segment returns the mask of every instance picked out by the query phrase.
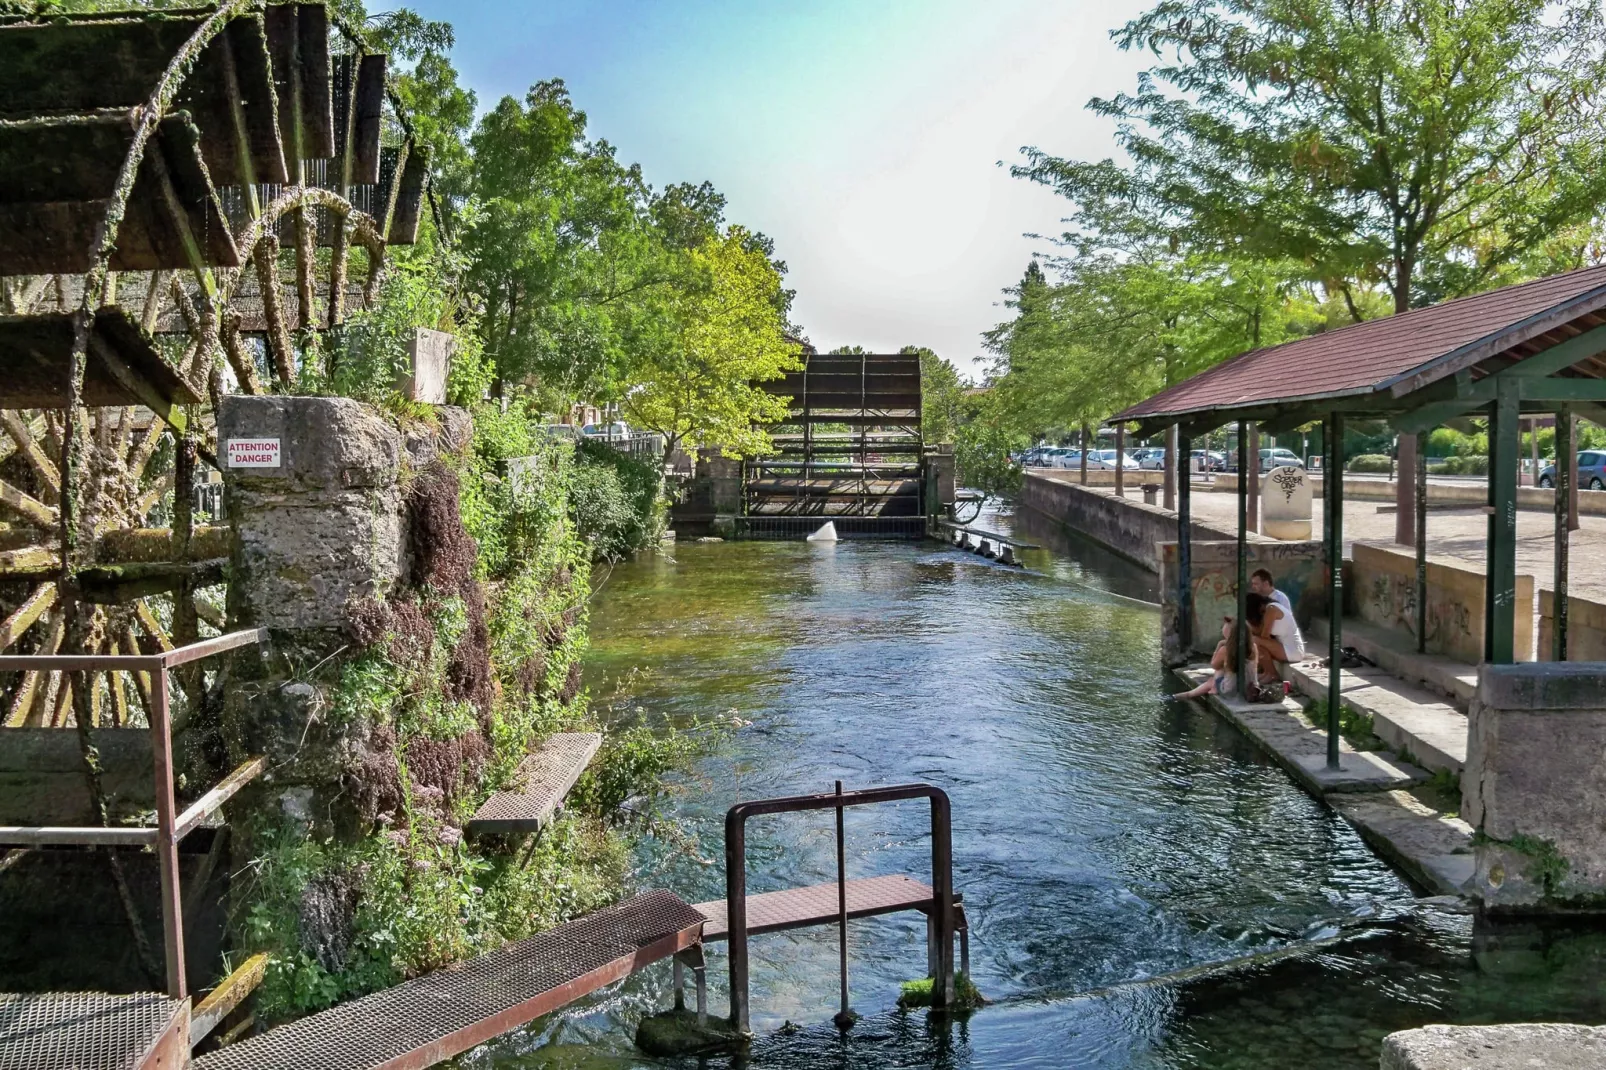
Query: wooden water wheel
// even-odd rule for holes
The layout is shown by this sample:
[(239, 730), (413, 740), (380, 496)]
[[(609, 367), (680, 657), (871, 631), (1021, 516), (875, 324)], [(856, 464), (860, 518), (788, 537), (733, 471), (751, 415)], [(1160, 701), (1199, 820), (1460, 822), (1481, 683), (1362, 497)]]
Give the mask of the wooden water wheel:
[[(389, 245), (413, 243), (426, 199), (427, 162), (386, 84), (386, 59), (331, 19), (324, 5), (235, 0), (214, 10), (0, 19), (0, 652), (153, 652), (223, 629), (228, 554), (213, 413), (222, 394), (292, 391), (304, 375), (317, 375), (318, 336), (373, 299)], [(139, 724), (150, 682), (110, 673), (73, 697), (71, 680), (30, 673), (0, 682), (0, 720), (6, 727), (67, 725), (85, 714), (96, 724)], [(193, 703), (203, 680), (179, 678)]]

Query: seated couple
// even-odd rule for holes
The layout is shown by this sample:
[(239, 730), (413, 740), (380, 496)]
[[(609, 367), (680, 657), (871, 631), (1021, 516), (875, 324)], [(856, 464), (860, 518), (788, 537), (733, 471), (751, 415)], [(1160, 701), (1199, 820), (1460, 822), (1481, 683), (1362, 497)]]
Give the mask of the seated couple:
[[(1251, 588), (1245, 601), (1251, 652), (1251, 684), (1263, 680), (1268, 682), (1279, 679), (1278, 664), (1301, 661), (1305, 656), (1304, 644), (1286, 594), (1276, 589), (1270, 572), (1258, 568), (1251, 576)], [(1235, 648), (1233, 618), (1225, 617), (1220, 641), (1211, 659), (1212, 675), (1202, 685), (1174, 697), (1186, 699), (1213, 693), (1229, 693), (1237, 690), (1237, 652)]]

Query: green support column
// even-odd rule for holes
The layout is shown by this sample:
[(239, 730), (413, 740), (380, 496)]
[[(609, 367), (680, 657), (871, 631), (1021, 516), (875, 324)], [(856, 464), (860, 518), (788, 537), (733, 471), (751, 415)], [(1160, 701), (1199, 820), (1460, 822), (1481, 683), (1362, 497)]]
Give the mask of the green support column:
[(1177, 603), (1178, 607), (1177, 628), (1181, 653), (1185, 661), (1193, 647), (1191, 567), (1191, 439), (1178, 431), (1175, 440), (1176, 475), (1177, 481), (1178, 575)]
[(1341, 414), (1333, 413), (1327, 417), (1324, 435), (1327, 458), (1324, 476), (1324, 534), (1328, 566), (1329, 632), (1329, 663), (1327, 697), (1327, 767), (1332, 770), (1340, 769), (1339, 732), (1341, 689), (1343, 584), (1343, 427)]
[(1418, 653), (1426, 653), (1427, 607), (1426, 523), (1428, 483), (1427, 475), (1426, 435), (1411, 436), (1414, 442), (1415, 469), (1414, 522), (1415, 575), (1415, 603), (1416, 647)]
[(1249, 447), (1246, 423), (1238, 421), (1237, 465), (1238, 471), (1238, 513), (1236, 567), (1236, 598), (1237, 604), (1234, 634), (1234, 644), (1237, 654), (1239, 694), (1246, 698), (1250, 680), (1248, 627), (1246, 618), (1248, 585), (1247, 554), (1248, 484)]
[(1503, 378), (1498, 386), (1497, 398), (1491, 405), (1489, 437), (1489, 507), (1486, 554), (1485, 643), (1484, 660), (1491, 664), (1511, 664), (1515, 660), (1514, 641), (1516, 573), (1516, 514), (1520, 421), (1520, 380)]
[(1572, 517), (1571, 506), (1573, 483), (1573, 419), (1570, 407), (1562, 405), (1556, 412), (1555, 450), (1556, 456), (1554, 487), (1555, 506), (1552, 660), (1567, 661), (1567, 640), (1569, 597), (1569, 542)]

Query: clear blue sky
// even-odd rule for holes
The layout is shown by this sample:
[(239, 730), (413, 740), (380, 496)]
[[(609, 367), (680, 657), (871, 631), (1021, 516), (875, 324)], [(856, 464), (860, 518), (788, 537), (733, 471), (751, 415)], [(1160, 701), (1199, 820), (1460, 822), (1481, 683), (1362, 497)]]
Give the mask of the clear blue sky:
[(424, 16), (450, 21), (458, 31), (454, 61), (484, 110), (505, 94), (520, 97), (534, 81), (561, 76), (589, 118), (589, 133), (615, 143), (623, 160), (639, 162), (653, 185), (709, 179), (729, 198), (729, 218), (773, 236), (798, 294), (794, 316), (821, 350), (846, 343), (881, 350), (927, 344), (966, 372), (981, 351), (980, 333), (1005, 317), (1000, 290), (1018, 279), (1033, 251), (1045, 245), (1022, 234), (1057, 231), (1063, 205), (1052, 193), (1011, 178), (998, 161), (1012, 162), (1024, 143), (1087, 159), (1111, 155), (1110, 125), (1082, 110), (1087, 98), (1131, 89), (1144, 57), (1117, 51), (1107, 31), (1147, 6), (1134, 0), (731, 0), (552, 0), (539, 4), (467, 0), (411, 0)]

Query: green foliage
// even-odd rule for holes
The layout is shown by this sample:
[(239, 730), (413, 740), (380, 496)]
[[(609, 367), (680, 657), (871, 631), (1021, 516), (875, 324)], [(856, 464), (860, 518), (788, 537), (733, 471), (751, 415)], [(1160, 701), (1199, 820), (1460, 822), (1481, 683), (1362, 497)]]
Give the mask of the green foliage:
[[(902, 983), (897, 1002), (899, 1009), (907, 1010), (933, 1006), (934, 979), (928, 977)], [(966, 973), (957, 972), (954, 979), (955, 999), (948, 1009), (962, 1012), (978, 1008), (987, 1002)]]
[(1571, 863), (1553, 841), (1525, 834), (1517, 834), (1504, 844), (1529, 858), (1525, 875), (1543, 888), (1546, 895), (1555, 895), (1571, 869)]
[(904, 346), (900, 353), (918, 355), (920, 359), (922, 398), (921, 426), (922, 440), (927, 444), (956, 442), (961, 424), (965, 416), (966, 387), (953, 365), (926, 347)]
[(1010, 413), (1003, 409), (1005, 398), (994, 389), (965, 397), (962, 409), (964, 418), (957, 430), (955, 444), (955, 460), (957, 479), (961, 485), (995, 496), (1013, 495), (1019, 489), (1023, 470), (1010, 459), (1010, 454), (1029, 443), (1027, 436), (1018, 431)]
[(1114, 35), (1123, 48), (1150, 50), (1160, 61), (1144, 75), (1136, 92), (1090, 102), (1090, 109), (1117, 122), (1117, 142), (1133, 166), (1069, 161), (1033, 149), (1016, 173), (1051, 186), (1082, 206), (1114, 200), (1182, 244), (1224, 260), (1241, 256), (1271, 262), (1291, 258), (1360, 319), (1367, 313), (1355, 295), (1381, 288), (1395, 311), (1574, 263), (1592, 242), (1595, 211), (1606, 197), (1594, 90), (1601, 59), (1601, 10), (1585, 0), (1386, 0), (1358, 9), (1317, 0), (1164, 0)]
[(782, 277), (767, 257), (752, 247), (747, 232), (736, 226), (683, 254), (687, 270), (703, 282), (676, 290), (663, 302), (663, 316), (652, 344), (641, 347), (626, 371), (631, 387), (621, 401), (621, 410), (631, 424), (665, 436), (665, 460), (678, 445), (692, 451), (715, 446), (732, 458), (769, 452), (770, 442), (761, 425), (779, 421), (788, 411), (787, 402), (758, 386), (801, 367), (799, 346), (787, 337), (785, 317), (778, 306)]
[(590, 545), (592, 558), (612, 561), (655, 544), (662, 534), (667, 518), (667, 503), (658, 466), (635, 459), (602, 441), (588, 440), (579, 444), (569, 497), (571, 514), (579, 535)]
[(1435, 474), (1458, 475), (1488, 475), (1488, 457), (1484, 456), (1454, 456), (1447, 458), (1445, 462), (1431, 467)]
[(1346, 471), (1357, 473), (1376, 474), (1386, 474), (1392, 471), (1393, 463), (1392, 458), (1384, 454), (1361, 454), (1348, 460), (1345, 466)]

